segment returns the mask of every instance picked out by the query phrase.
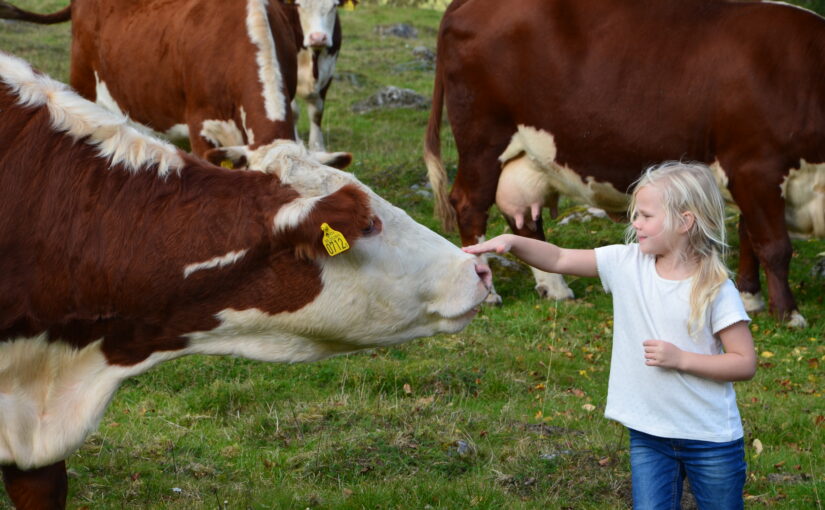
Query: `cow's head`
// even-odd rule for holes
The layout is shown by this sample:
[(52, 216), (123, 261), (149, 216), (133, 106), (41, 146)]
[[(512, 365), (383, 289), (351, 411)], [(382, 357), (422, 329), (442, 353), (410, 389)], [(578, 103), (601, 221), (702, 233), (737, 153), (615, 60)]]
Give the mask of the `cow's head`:
[[(220, 326), (213, 331), (192, 335), (193, 345), (222, 337), (246, 338), (251, 350), (240, 351), (237, 342), (222, 345), (217, 341), (201, 352), (229, 352), (271, 361), (306, 361), (373, 346), (389, 345), (442, 332), (455, 332), (466, 326), (489, 291), (490, 279), (489, 271), (444, 238), (412, 220), (405, 212), (382, 199), (350, 174), (320, 164), (299, 144), (281, 141), (253, 150), (243, 147), (223, 149), (245, 157), (249, 167), (277, 175), (282, 183), (297, 191), (300, 196), (278, 209), (273, 220), (274, 245), (286, 245), (293, 251), (295, 259), (313, 263), (318, 269), (321, 289), (308, 305), (289, 313), (267, 314), (258, 309), (224, 310), (219, 314)], [(340, 234), (349, 246), (344, 252), (329, 254), (325, 248), (325, 229), (330, 236)], [(268, 331), (279, 332), (270, 338)]]
[[(301, 28), (303, 32), (303, 46), (312, 49), (321, 49), (332, 46), (338, 6), (342, 4), (339, 0), (297, 0), (293, 2), (297, 5), (300, 19)], [(353, 5), (357, 2), (351, 0)]]

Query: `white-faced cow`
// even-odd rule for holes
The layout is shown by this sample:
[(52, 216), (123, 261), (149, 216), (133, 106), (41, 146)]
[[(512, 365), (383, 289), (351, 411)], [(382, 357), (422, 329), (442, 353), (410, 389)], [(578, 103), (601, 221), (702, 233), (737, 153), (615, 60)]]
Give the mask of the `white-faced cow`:
[(280, 142), (247, 153), (247, 158), (264, 171), (234, 171), (215, 166), (137, 131), (125, 119), (79, 97), (65, 85), (36, 73), (22, 60), (0, 53), (0, 202), (0, 428), (0, 464), (9, 498), (21, 509), (64, 508), (67, 483), (64, 460), (94, 430), (120, 382), (163, 361), (190, 354), (232, 355), (277, 362), (313, 361), (338, 354), (464, 328), (488, 293), (489, 271), (453, 245), (374, 194), (351, 175), (319, 164), (294, 142)]
[(188, 138), (194, 154), (203, 155), (212, 147), (246, 145), (254, 149), (278, 139), (294, 139), (295, 133), (291, 104), (297, 85), (297, 52), (300, 47), (301, 27), (292, 17), (293, 8), (277, 0), (185, 0), (174, 2), (163, 0), (73, 0), (70, 6), (56, 13), (45, 16), (27, 12), (2, 2), (0, 16), (39, 23), (51, 23), (72, 20), (72, 36), (70, 84), (83, 96), (174, 139)]
[[(341, 0), (296, 0), (301, 31), (303, 35), (302, 44), (298, 54), (298, 74), (296, 96), (292, 104), (296, 125), (300, 110), (298, 98), (306, 102), (309, 124), (309, 135), (308, 146), (313, 151), (325, 151), (324, 137), (321, 127), (327, 93), (332, 81), (338, 56), (342, 42), (342, 33), (338, 10)], [(349, 0), (352, 6), (356, 5), (356, 0)]]
[[(751, 310), (759, 307), (759, 264), (765, 271), (772, 312), (796, 325), (804, 325), (787, 281), (792, 250), (788, 231), (825, 236), (825, 20), (809, 11), (779, 3), (714, 0), (522, 0), (507, 2), (492, 0), (454, 0), (445, 13), (439, 30), (436, 74), (425, 155), (439, 213), (448, 222), (457, 219), (463, 245), (476, 243), (485, 233), (489, 207), (495, 202), (500, 183), (508, 187), (528, 176), (534, 182), (520, 185), (532, 193), (502, 206), (515, 233), (543, 239), (541, 217), (532, 218), (530, 205), (559, 192), (615, 212), (622, 212), (627, 202), (625, 192), (646, 166), (665, 160), (693, 160), (711, 164), (730, 199), (740, 208), (740, 258), (737, 283)], [(442, 109), (445, 103), (458, 151), (458, 172), (448, 200), (439, 144)], [(547, 293), (546, 274), (541, 274), (537, 288)], [(498, 195), (512, 198), (514, 189), (503, 189)], [(569, 296), (567, 286), (555, 292), (557, 297)]]

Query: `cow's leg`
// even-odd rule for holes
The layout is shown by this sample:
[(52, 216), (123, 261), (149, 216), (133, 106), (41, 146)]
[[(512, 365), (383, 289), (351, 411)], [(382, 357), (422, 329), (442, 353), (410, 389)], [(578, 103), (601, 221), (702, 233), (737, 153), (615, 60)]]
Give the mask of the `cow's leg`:
[(763, 310), (765, 306), (764, 300), (761, 296), (761, 286), (759, 276), (759, 261), (753, 249), (743, 218), (740, 216), (738, 232), (739, 232), (739, 264), (737, 274), (737, 286), (746, 309), (749, 312), (757, 312)]
[[(450, 201), (456, 212), (458, 227), (462, 246), (476, 244), (486, 239), (485, 235), (490, 207), (494, 204), (496, 189), (501, 168), (498, 157), (503, 148), (487, 146), (480, 150), (475, 150), (469, 143), (467, 148), (459, 147), (459, 163), (455, 181), (450, 194)], [(497, 305), (501, 303), (501, 298), (492, 286), (485, 303)], [(487, 265), (487, 256), (481, 255), (482, 262)], [(456, 140), (466, 140), (470, 137), (462, 138), (456, 135)], [(506, 136), (500, 137), (506, 141)]]
[(765, 272), (769, 296), (769, 308), (773, 315), (788, 322), (790, 326), (801, 327), (806, 325), (805, 319), (798, 313), (796, 304), (789, 285), (788, 278), (792, 249), (784, 217), (784, 202), (780, 192), (780, 183), (764, 176), (774, 176), (781, 177), (781, 173), (772, 167), (768, 167), (768, 171), (740, 172), (740, 179), (731, 182), (731, 192), (735, 201), (740, 208), (746, 232), (745, 241), (749, 243)]
[(66, 462), (62, 460), (53, 464), (46, 466), (29, 470), (22, 470), (15, 466), (9, 465), (2, 466), (4, 484), (8, 495), (18, 510), (50, 510), (65, 509), (68, 486), (65, 463)]
[(292, 100), (291, 106), (294, 122), (294, 136), (296, 141), (301, 139), (300, 138), (298, 130), (298, 125), (300, 114), (300, 105), (297, 97)]
[(313, 151), (325, 151), (325, 145), (323, 133), (321, 128), (321, 124), (324, 112), (324, 99), (320, 96), (307, 103), (307, 108), (309, 120), (309, 149)]
[[(540, 297), (548, 299), (561, 300), (571, 299), (575, 296), (567, 284), (563, 276), (559, 274), (545, 272), (531, 266), (531, 270), (536, 283), (535, 288)], [(535, 239), (542, 241), (546, 240), (543, 227), (543, 220), (540, 214), (535, 221), (527, 221), (521, 228), (517, 227), (514, 221), (510, 218), (505, 216), (510, 227), (513, 232), (518, 235)], [(558, 194), (555, 197), (551, 196), (551, 205), (556, 205), (557, 209)]]

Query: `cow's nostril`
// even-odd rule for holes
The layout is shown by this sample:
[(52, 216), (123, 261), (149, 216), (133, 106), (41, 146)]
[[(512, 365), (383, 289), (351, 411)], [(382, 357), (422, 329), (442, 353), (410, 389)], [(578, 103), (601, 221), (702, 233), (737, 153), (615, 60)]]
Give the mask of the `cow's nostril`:
[(477, 263), (475, 265), (475, 270), (477, 274), (486, 288), (489, 289), (492, 287), (492, 272), (489, 266), (485, 264)]

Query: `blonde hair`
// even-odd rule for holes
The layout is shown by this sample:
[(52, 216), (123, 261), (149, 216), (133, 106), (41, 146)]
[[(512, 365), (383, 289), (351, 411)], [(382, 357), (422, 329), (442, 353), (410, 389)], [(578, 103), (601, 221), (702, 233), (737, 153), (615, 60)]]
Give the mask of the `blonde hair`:
[[(724, 262), (726, 251), (725, 203), (711, 171), (705, 164), (669, 161), (647, 169), (635, 184), (629, 207), (631, 222), (637, 213), (636, 195), (643, 186), (652, 186), (660, 190), (666, 215), (665, 230), (672, 233), (681, 226), (684, 212), (691, 212), (695, 219), (687, 233), (688, 249), (683, 255), (686, 259), (695, 258), (698, 268), (693, 277), (690, 296), (690, 313), (687, 326), (689, 334), (693, 337), (701, 328), (706, 319), (706, 312), (723, 284), (731, 275)], [(637, 242), (636, 232), (631, 223), (625, 233), (625, 241)]]

